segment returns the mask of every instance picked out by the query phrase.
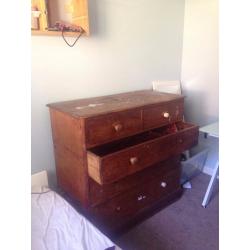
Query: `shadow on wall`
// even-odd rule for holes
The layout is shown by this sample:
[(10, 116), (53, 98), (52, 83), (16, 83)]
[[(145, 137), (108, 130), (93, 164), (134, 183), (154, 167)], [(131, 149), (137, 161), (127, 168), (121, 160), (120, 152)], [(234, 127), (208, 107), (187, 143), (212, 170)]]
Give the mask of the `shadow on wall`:
[(90, 0), (92, 1), (88, 1), (89, 17), (90, 32), (91, 38), (96, 37), (104, 37), (106, 33), (107, 35), (108, 30), (107, 25), (107, 17), (108, 15), (106, 9), (106, 5), (107, 5), (106, 1)]
[[(217, 100), (209, 99), (207, 92), (203, 91), (193, 90), (189, 89), (186, 92), (184, 88), (182, 93), (186, 96), (185, 101), (185, 108), (184, 113), (186, 121), (197, 124), (201, 127), (217, 121), (218, 119), (217, 114), (213, 115), (214, 110), (216, 110), (216, 106)], [(206, 150), (208, 150), (207, 160), (206, 160), (203, 171), (206, 173), (211, 175), (216, 162), (218, 158), (219, 146), (217, 138), (208, 137), (207, 139), (204, 138), (204, 134), (200, 132), (199, 140), (199, 144), (195, 147), (190, 150), (192, 156)]]
[(90, 30), (91, 36), (97, 35), (100, 31), (98, 29), (98, 19), (99, 15), (97, 14), (99, 14), (97, 10), (97, 0), (91, 0), (93, 1), (88, 1), (89, 16), (89, 20)]
[[(189, 89), (190, 90), (186, 91), (183, 88), (183, 95), (185, 95), (185, 108), (184, 113), (185, 119), (189, 122), (195, 123), (199, 125), (200, 126), (204, 126), (211, 123), (216, 122), (218, 119), (217, 115), (213, 115), (208, 111), (212, 110), (209, 107), (210, 103), (209, 103), (207, 103), (207, 93), (202, 91), (193, 91)], [(216, 100), (210, 100), (208, 101), (212, 103), (210, 104), (213, 105), (213, 101), (218, 101)]]

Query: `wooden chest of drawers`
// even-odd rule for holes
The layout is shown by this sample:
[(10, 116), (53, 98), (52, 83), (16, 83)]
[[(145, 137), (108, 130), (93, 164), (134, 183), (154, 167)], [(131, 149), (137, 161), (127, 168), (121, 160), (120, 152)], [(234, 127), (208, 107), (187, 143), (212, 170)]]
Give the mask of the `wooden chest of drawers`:
[(149, 90), (138, 91), (101, 97), (78, 100), (49, 104), (51, 119), (58, 185), (69, 195), (80, 202), (89, 218), (106, 230), (115, 231), (139, 217), (146, 211), (152, 211), (163, 201), (170, 202), (181, 194), (180, 181), (180, 154), (198, 143), (198, 126), (182, 122), (184, 100), (184, 96), (156, 92)]

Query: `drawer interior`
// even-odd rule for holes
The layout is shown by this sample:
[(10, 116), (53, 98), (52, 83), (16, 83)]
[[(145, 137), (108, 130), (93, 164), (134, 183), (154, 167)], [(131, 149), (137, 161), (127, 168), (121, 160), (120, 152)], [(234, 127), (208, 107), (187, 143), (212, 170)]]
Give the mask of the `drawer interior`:
[(111, 154), (136, 145), (165, 136), (177, 133), (181, 131), (185, 131), (187, 129), (194, 127), (194, 125), (189, 123), (181, 122), (178, 122), (171, 124), (158, 128), (148, 131), (120, 140), (106, 144), (101, 145), (93, 148), (90, 151), (96, 155), (100, 157)]

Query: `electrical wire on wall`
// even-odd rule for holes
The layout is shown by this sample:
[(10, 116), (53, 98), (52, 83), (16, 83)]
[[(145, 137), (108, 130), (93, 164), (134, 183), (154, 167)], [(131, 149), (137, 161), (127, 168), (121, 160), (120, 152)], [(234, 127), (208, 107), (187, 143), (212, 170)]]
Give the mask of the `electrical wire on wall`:
[(69, 44), (64, 35), (64, 27), (62, 30), (62, 37), (67, 45), (71, 47), (73, 47), (84, 32), (84, 30), (80, 27), (81, 30), (80, 30), (79, 34), (75, 40), (72, 44)]
[[(84, 33), (84, 29), (82, 27), (72, 24), (67, 23), (62, 21), (59, 21), (55, 23), (55, 25), (51, 28), (48, 29), (50, 30), (57, 31), (61, 31), (61, 33), (62, 37), (65, 42), (69, 47), (73, 47), (82, 35)], [(74, 42), (71, 44), (66, 40), (65, 36), (65, 32), (70, 32), (79, 33), (79, 34), (76, 38)]]

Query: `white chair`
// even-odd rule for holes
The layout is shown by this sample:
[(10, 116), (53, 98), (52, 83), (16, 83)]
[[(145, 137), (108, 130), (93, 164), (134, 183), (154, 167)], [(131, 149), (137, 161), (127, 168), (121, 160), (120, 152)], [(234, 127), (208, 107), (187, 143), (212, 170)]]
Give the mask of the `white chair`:
[[(181, 83), (179, 80), (172, 80), (168, 81), (153, 81), (152, 84), (153, 90), (156, 91), (169, 93), (176, 94), (182, 94)], [(185, 188), (191, 188), (191, 184), (190, 182), (186, 182), (183, 186)], [(188, 150), (184, 152), (185, 157), (188, 159), (190, 154), (189, 155), (189, 151)], [(183, 119), (184, 121), (184, 116)]]
[(156, 91), (171, 93), (176, 94), (180, 94), (182, 93), (181, 89), (181, 85), (180, 81), (176, 80), (171, 80), (173, 81), (154, 81), (152, 82), (153, 90)]

